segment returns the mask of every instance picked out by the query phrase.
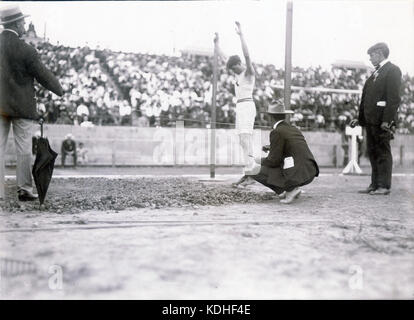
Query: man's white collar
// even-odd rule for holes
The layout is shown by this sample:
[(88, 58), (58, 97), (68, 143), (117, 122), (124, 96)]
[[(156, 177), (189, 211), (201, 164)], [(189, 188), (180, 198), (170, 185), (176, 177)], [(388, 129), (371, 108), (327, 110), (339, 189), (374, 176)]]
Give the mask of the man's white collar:
[(15, 30), (9, 29), (3, 29), (3, 31), (9, 31), (15, 34), (17, 34), (15, 35), (19, 37), (19, 35)]
[(278, 123), (277, 121), (273, 127), (273, 129), (276, 129), (279, 124), (280, 123), (284, 121), (285, 120), (279, 120)]
[(382, 67), (388, 62), (390, 61), (387, 59), (385, 59), (379, 63), (380, 67)]

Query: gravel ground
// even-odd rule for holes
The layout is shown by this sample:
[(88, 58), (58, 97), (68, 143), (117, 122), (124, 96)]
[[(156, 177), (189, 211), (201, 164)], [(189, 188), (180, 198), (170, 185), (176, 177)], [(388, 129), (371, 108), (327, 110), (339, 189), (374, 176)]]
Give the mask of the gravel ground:
[[(41, 208), (42, 212), (63, 213), (78, 213), (87, 210), (121, 210), (137, 208), (153, 208), (158, 209), (168, 207), (182, 207), (198, 205), (220, 205), (234, 203), (246, 203), (272, 199), (276, 195), (272, 192), (252, 192), (241, 189), (235, 189), (223, 184), (207, 184), (186, 178), (167, 178), (157, 177), (155, 178), (110, 179), (104, 178), (90, 178), (78, 179), (74, 178), (64, 179), (55, 179), (51, 182), (45, 203)], [(10, 186), (6, 189), (6, 201), (0, 205), (5, 212), (31, 212), (39, 209), (39, 202), (18, 202), (16, 187), (9, 181)]]
[[(357, 195), (356, 190), (367, 185), (369, 177), (347, 176), (322, 176), (304, 188), (304, 194), (292, 205), (282, 205), (269, 190), (256, 184), (244, 190), (232, 189), (229, 181), (221, 183), (202, 183), (194, 179), (170, 178), (145, 178), (121, 180), (95, 179), (55, 179), (52, 183), (44, 210), (39, 212), (32, 204), (23, 204), (11, 199), (16, 195), (11, 182), (7, 189), (8, 199), (0, 216), (0, 258), (4, 262), (0, 282), (0, 297), (4, 299), (32, 298), (70, 299), (74, 298), (89, 299), (125, 298), (130, 299), (289, 299), (414, 299), (414, 178), (410, 176), (393, 177), (393, 192), (388, 196)], [(37, 270), (30, 272), (16, 262), (11, 266), (4, 263), (8, 259), (30, 262)], [(57, 286), (56, 278), (60, 273), (55, 270), (62, 270), (62, 287)], [(6, 275), (13, 268), (20, 270), (18, 275)]]

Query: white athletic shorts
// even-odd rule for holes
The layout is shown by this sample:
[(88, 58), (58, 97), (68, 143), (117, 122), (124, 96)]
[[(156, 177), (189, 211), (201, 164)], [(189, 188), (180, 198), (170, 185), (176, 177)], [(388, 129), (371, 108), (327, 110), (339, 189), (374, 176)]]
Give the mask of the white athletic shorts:
[(236, 123), (235, 127), (239, 134), (247, 133), (249, 134), (253, 134), (254, 123), (256, 115), (256, 107), (254, 101), (244, 101), (246, 102), (241, 102), (236, 104), (236, 110), (235, 108), (236, 116)]

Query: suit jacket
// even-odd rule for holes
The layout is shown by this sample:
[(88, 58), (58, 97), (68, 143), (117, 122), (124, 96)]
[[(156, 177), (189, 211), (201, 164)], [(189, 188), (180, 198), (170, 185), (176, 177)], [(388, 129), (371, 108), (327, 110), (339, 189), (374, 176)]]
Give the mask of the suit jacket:
[(383, 122), (390, 123), (397, 120), (397, 110), (401, 101), (400, 96), (401, 74), (399, 67), (387, 61), (379, 70), (375, 79), (375, 73), (369, 77), (364, 86), (359, 111), (359, 123), (363, 126), (368, 125), (379, 125)]
[(0, 35), (0, 116), (30, 119), (34, 120), (39, 118), (36, 108), (35, 92), (34, 87), (34, 78), (43, 86), (61, 97), (63, 94), (63, 90), (55, 76), (43, 65), (35, 48), (27, 44), (11, 31), (3, 31)]
[[(270, 150), (268, 156), (261, 161), (264, 172), (268, 177), (267, 183), (283, 188), (286, 188), (299, 186), (319, 175), (319, 169), (314, 157), (309, 148), (303, 135), (298, 129), (283, 121), (270, 133)], [(285, 158), (293, 157), (293, 167), (288, 168), (284, 168)]]
[(61, 151), (63, 155), (63, 153), (74, 152), (76, 155), (76, 142), (74, 140), (70, 140), (66, 139), (62, 142)]

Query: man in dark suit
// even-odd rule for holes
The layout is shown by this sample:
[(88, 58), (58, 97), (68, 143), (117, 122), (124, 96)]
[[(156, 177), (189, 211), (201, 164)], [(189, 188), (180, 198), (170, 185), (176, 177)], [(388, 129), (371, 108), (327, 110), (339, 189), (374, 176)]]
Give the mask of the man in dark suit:
[(261, 165), (258, 174), (251, 175), (252, 178), (273, 190), (279, 195), (283, 195), (281, 202), (286, 204), (290, 203), (300, 195), (301, 191), (298, 187), (311, 183), (315, 177), (319, 175), (319, 168), (301, 132), (295, 127), (290, 125), (286, 119), (286, 115), (293, 112), (284, 108), (283, 102), (277, 101), (269, 106), (268, 113), (272, 118), (273, 129), (270, 134), (270, 147), (268, 147), (268, 156), (264, 158), (258, 158), (254, 160)]
[(24, 18), (28, 15), (23, 15), (18, 6), (10, 6), (0, 10), (0, 23), (4, 28), (0, 36), (0, 199), (5, 198), (4, 174), (4, 160), (8, 135), (12, 125), (17, 154), (16, 174), (18, 197), (19, 201), (31, 201), (36, 199), (37, 195), (33, 194), (31, 170), (31, 143), (34, 120), (39, 118), (36, 107), (34, 84), (34, 78), (42, 85), (59, 96), (63, 96), (63, 91), (58, 81), (50, 71), (43, 65), (37, 52), (33, 47), (27, 44), (19, 38), (25, 33)]
[(73, 158), (73, 167), (75, 167), (76, 169), (77, 163), (77, 152), (76, 143), (72, 134), (68, 133), (65, 137), (65, 138), (62, 143), (61, 150), (61, 155), (62, 167), (65, 167), (65, 160), (67, 156), (72, 156)]
[(369, 54), (371, 63), (375, 66), (375, 71), (367, 80), (364, 86), (360, 105), (358, 118), (351, 121), (350, 125), (353, 127), (358, 124), (366, 128), (367, 142), (367, 150), (372, 168), (371, 179), (371, 183), (368, 188), (358, 191), (361, 193), (368, 193), (372, 195), (386, 195), (390, 193), (392, 172), (392, 157), (390, 144), (397, 119), (397, 112), (400, 102), (400, 98), (401, 72), (399, 67), (388, 61), (389, 49), (385, 43), (378, 43), (368, 49), (367, 53)]

